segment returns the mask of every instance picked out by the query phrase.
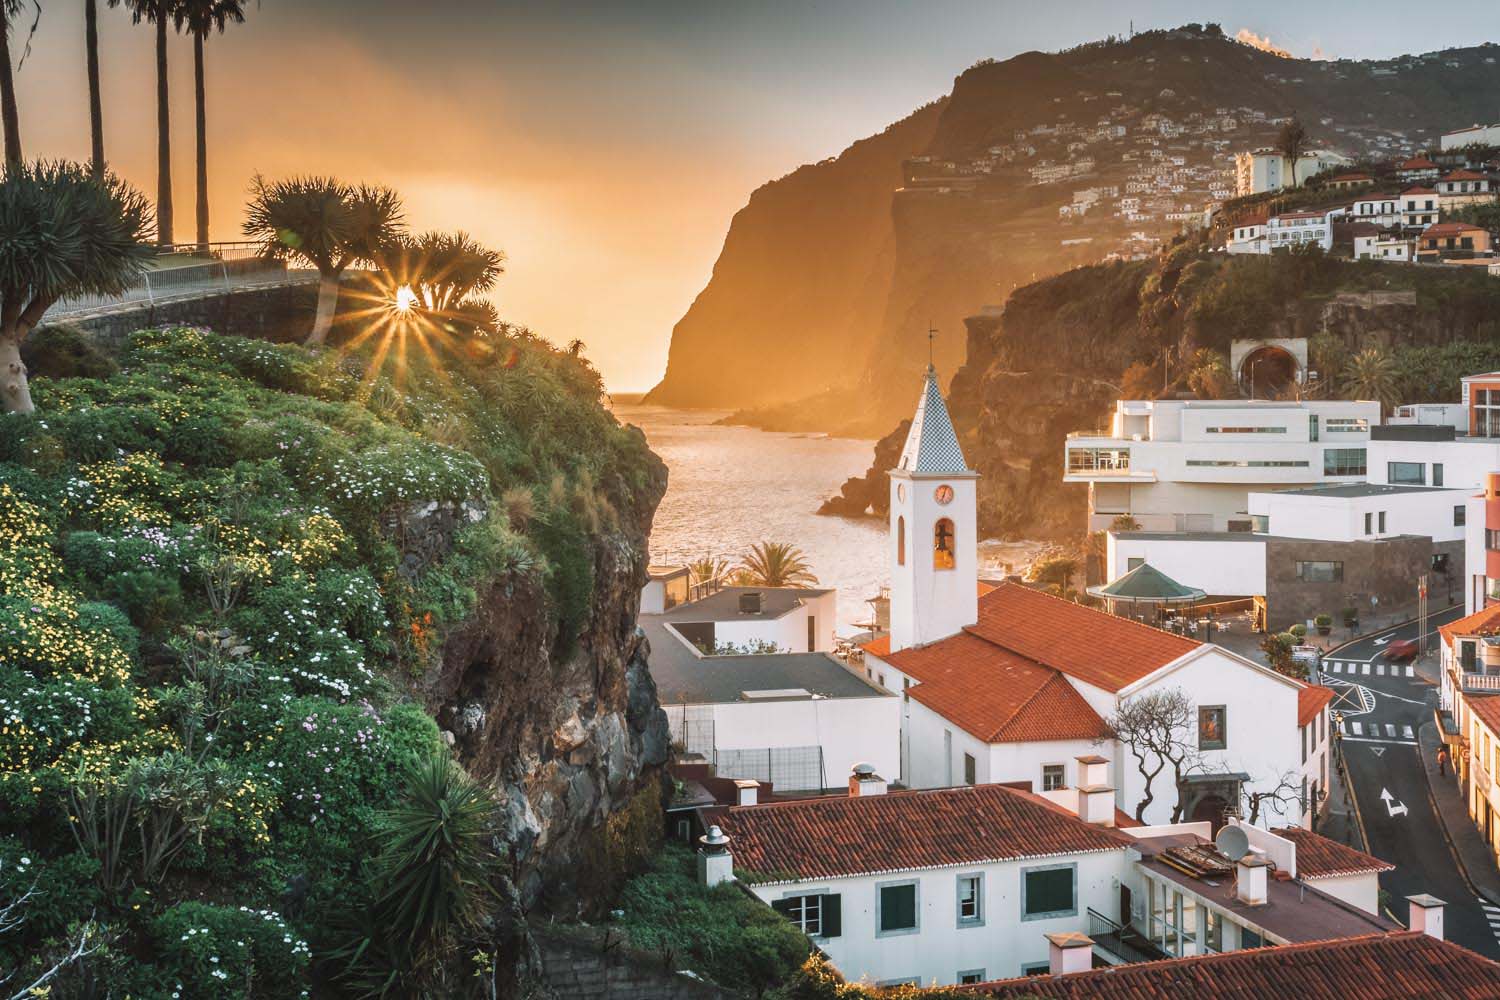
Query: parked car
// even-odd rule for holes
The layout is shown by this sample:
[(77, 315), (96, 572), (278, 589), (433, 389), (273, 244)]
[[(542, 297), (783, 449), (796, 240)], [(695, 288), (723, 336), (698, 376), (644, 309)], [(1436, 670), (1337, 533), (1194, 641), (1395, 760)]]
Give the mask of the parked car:
[(1414, 638), (1394, 641), (1389, 644), (1386, 650), (1386, 656), (1389, 661), (1403, 662), (1415, 658), (1420, 651), (1418, 640)]

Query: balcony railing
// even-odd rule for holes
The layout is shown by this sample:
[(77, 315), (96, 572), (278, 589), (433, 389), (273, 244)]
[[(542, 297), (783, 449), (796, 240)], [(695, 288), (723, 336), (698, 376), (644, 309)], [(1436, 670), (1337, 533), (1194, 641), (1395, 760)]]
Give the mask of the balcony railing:
[(1461, 672), (1462, 686), (1465, 691), (1500, 691), (1500, 674), (1488, 674)]

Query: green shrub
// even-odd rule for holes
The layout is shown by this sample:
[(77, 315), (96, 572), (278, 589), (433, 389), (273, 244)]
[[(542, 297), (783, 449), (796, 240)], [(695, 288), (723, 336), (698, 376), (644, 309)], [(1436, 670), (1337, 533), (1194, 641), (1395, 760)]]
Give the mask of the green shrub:
[(22, 344), (22, 359), (33, 376), (53, 379), (70, 378), (108, 378), (118, 370), (118, 365), (112, 357), (99, 348), (92, 338), (77, 327), (68, 323), (40, 327), (31, 333)]
[(151, 923), (150, 936), (155, 952), (153, 976), (157, 988), (174, 996), (236, 1000), (266, 997), (288, 998), (308, 995), (305, 986), (310, 954), (308, 945), (273, 911), (183, 901), (166, 909)]
[(119, 604), (133, 624), (148, 634), (163, 635), (182, 621), (185, 610), (182, 590), (175, 574), (167, 575), (154, 569), (115, 573), (110, 576), (104, 586), (104, 593), (111, 600)]

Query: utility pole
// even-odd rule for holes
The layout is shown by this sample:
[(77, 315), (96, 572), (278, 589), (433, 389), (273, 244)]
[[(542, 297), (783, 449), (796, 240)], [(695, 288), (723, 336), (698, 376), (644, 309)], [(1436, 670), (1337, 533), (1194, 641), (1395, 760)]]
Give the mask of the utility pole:
[(1427, 637), (1429, 574), (1422, 574), (1418, 581), (1418, 623), (1419, 627), (1418, 646), (1418, 656), (1424, 655), (1427, 650)]

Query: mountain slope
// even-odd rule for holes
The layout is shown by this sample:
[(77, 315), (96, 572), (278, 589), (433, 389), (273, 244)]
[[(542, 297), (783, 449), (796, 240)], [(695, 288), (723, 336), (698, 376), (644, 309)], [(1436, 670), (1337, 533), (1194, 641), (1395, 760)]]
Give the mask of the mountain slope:
[[(736, 418), (766, 426), (878, 435), (906, 413), (911, 384), (927, 361), (926, 330), (937, 326), (936, 360), (948, 372), (964, 360), (963, 318), (1005, 300), (1013, 289), (1074, 266), (1152, 250), (1206, 204), (1233, 188), (1233, 152), (1270, 143), (1282, 118), (1296, 111), (1316, 141), (1355, 157), (1385, 157), (1434, 143), (1439, 132), (1493, 116), (1492, 96), (1500, 87), (1500, 48), (1492, 44), (1377, 62), (1286, 60), (1225, 38), (1215, 26), (1191, 26), (977, 65), (959, 76), (949, 97), (842, 157), (765, 186), (736, 217), (711, 281), (674, 333), (667, 375), (651, 398), (670, 405), (746, 407)], [(908, 161), (882, 194), (872, 188), (899, 171), (892, 161), (864, 173), (858, 199), (845, 196), (842, 160), (856, 152), (898, 158), (919, 144), (921, 156)], [(1103, 195), (1081, 215), (1063, 214), (1090, 191)], [(815, 243), (809, 240), (808, 206), (819, 206)], [(852, 255), (834, 265), (822, 259), (833, 254)]]

